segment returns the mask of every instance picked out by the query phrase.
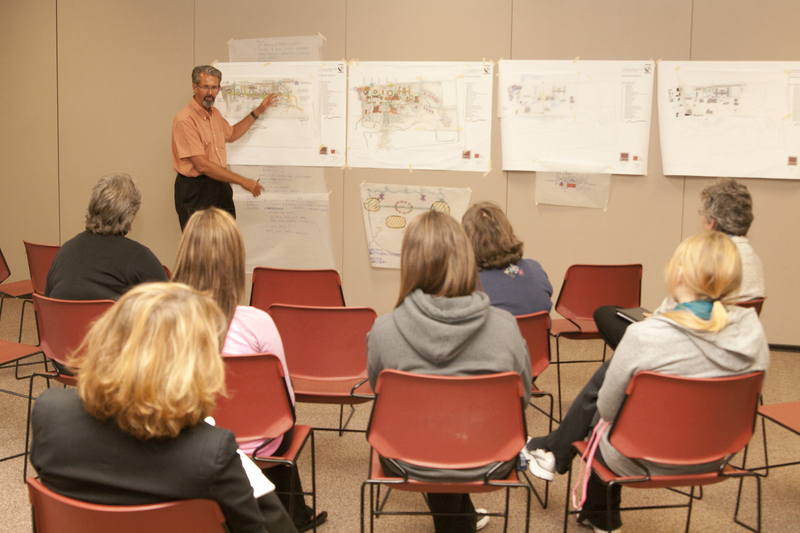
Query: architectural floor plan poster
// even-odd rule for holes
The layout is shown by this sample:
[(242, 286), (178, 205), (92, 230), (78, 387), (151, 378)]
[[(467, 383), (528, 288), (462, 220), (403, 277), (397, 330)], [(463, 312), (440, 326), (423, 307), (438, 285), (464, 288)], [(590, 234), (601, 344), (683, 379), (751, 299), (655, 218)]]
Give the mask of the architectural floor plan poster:
[(577, 207), (584, 207), (606, 209), (608, 201), (611, 176), (603, 173), (603, 167), (599, 165), (569, 165), (571, 170), (557, 170), (557, 165), (550, 171), (546, 172), (540, 171), (536, 173), (535, 192), (535, 200), (537, 204), (544, 204)]
[(800, 62), (732, 62), (664, 61), (659, 64), (658, 108), (664, 175), (747, 177), (799, 179), (798, 158), (800, 154)]
[(498, 111), (500, 116), (503, 157), (503, 170), (532, 171), (547, 171), (546, 163), (603, 165), (604, 173), (642, 175), (647, 174), (647, 167), (654, 74), (654, 61), (551, 61), (505, 60), (499, 63)]
[(297, 269), (320, 269), (335, 268), (329, 209), (329, 197), (321, 168), (250, 166), (235, 166), (233, 170), (253, 179), (258, 179), (266, 189), (257, 199), (240, 187), (234, 187), (234, 199), (237, 215), (237, 222), (244, 238), (246, 257), (246, 270), (249, 274), (257, 266)]
[(253, 165), (343, 166), (345, 160), (346, 66), (344, 62), (303, 62), (256, 63), (220, 63), (216, 65), (222, 72), (221, 90), (214, 104), (232, 126), (249, 114), (270, 93), (278, 94), (278, 102), (259, 118), (243, 137), (226, 147), (229, 164)]
[(433, 210), (448, 213), (459, 222), (468, 208), (471, 193), (470, 189), (412, 185), (399, 185), (365, 183), (361, 184), (361, 205), (371, 265), (377, 268), (400, 268), (400, 255), (402, 239), (407, 226), (415, 217), (427, 211)]
[(493, 64), (479, 61), (474, 63), (452, 62), (362, 62), (349, 65), (348, 110), (348, 164), (353, 167), (485, 171), (490, 170), (492, 88), (493, 84)]

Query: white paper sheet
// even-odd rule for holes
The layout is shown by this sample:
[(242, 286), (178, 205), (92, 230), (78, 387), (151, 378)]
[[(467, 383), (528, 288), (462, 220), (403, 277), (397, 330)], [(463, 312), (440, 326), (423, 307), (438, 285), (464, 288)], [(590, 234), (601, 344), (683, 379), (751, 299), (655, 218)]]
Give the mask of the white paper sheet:
[(263, 193), (257, 198), (240, 188), (233, 191), (237, 215), (237, 221), (244, 239), (246, 254), (246, 272), (251, 273), (256, 266), (295, 269), (322, 269), (335, 268), (331, 232), (328, 194), (285, 194)]
[(229, 54), (229, 62), (235, 62), (293, 61), (318, 61), (322, 59), (320, 49), (323, 43), (323, 38), (319, 35), (309, 36), (281, 37), (233, 40), (228, 42)]
[(603, 167), (599, 165), (582, 165), (547, 162), (543, 164), (549, 171), (536, 171), (535, 198), (537, 204), (545, 204), (576, 207), (583, 207), (605, 209), (608, 204), (611, 175), (603, 173)]
[(450, 188), (430, 186), (397, 185), (366, 183), (361, 185), (361, 205), (371, 265), (377, 268), (400, 268), (400, 256), (402, 240), (406, 228), (412, 219), (431, 209), (448, 213), (460, 222), (469, 205), (471, 190), (464, 188)]
[(798, 160), (800, 153), (800, 62), (691, 62), (662, 61), (659, 65), (659, 121), (664, 175), (682, 175), (800, 179)]
[(242, 138), (227, 146), (228, 164), (245, 165), (337, 166), (345, 165), (346, 64), (341, 62), (225, 63), (216, 64), (222, 72), (221, 91), (214, 104), (229, 123), (235, 124), (250, 113), (269, 93), (278, 93), (278, 102), (256, 121)]
[(451, 62), (361, 62), (349, 66), (348, 109), (348, 164), (353, 167), (455, 170), (484, 172), (490, 169), (491, 150), (491, 120), (493, 64), (478, 62), (473, 63)]
[(231, 165), (232, 171), (248, 178), (256, 180), (264, 187), (264, 193), (301, 194), (327, 194), (327, 186), (324, 177), (324, 169), (316, 167), (295, 167)]
[(543, 61), (505, 60), (499, 63), (498, 111), (501, 121), (501, 135), (503, 150), (503, 170), (534, 171), (546, 170), (540, 162), (547, 161), (602, 165), (604, 173), (644, 175), (647, 171), (654, 65), (652, 61)]

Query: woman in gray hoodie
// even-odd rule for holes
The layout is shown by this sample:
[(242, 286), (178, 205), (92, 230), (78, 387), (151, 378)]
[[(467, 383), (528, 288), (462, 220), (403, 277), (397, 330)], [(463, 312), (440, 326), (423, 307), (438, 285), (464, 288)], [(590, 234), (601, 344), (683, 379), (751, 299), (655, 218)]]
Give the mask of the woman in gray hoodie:
[[(765, 334), (755, 310), (724, 305), (738, 291), (742, 277), (741, 259), (735, 243), (725, 233), (708, 231), (688, 238), (680, 244), (667, 267), (666, 276), (670, 295), (678, 304), (673, 308), (631, 325), (626, 331), (605, 372), (598, 372), (573, 404), (558, 429), (547, 436), (531, 440), (524, 451), (529, 455), (531, 472), (541, 477), (543, 470), (552, 480), (553, 472), (565, 473), (571, 461), (570, 442), (587, 437), (600, 418), (613, 423), (625, 397), (625, 391), (629, 381), (636, 373), (647, 370), (673, 375), (703, 378), (730, 376), (765, 370), (769, 362), (769, 350)], [(587, 489), (587, 497), (578, 520), (587, 522), (596, 531), (616, 531), (621, 525), (619, 509), (620, 498), (619, 485), (615, 487), (613, 495), (615, 506), (611, 524), (607, 523), (605, 488), (593, 474)], [(619, 475), (634, 476), (647, 474), (637, 464), (617, 451), (610, 443), (606, 432), (601, 439), (595, 458)], [(658, 464), (641, 461), (653, 476), (715, 471), (719, 465), (715, 463), (693, 467)], [(598, 390), (595, 403), (586, 391)]]
[[(414, 219), (409, 225), (404, 236), (401, 251), (401, 289), (395, 311), (377, 319), (368, 336), (368, 375), (371, 386), (375, 387), (379, 373), (386, 368), (424, 374), (464, 376), (514, 371), (521, 375), (525, 393), (523, 406), (528, 404), (532, 381), (528, 350), (514, 317), (509, 312), (490, 306), (489, 296), (479, 290), (479, 276), (474, 254), (468, 238), (461, 226), (448, 214), (430, 211)], [(429, 507), (433, 513), (475, 513), (469, 494), (428, 494)], [(476, 520), (476, 516), (433, 516), (436, 533), (471, 533), (484, 526), (489, 517)], [(416, 468), (404, 464), (414, 479), (441, 481), (461, 481), (481, 479), (486, 470), (450, 471)], [(505, 477), (517, 461), (511, 461), (492, 477)], [(381, 461), (385, 470), (401, 475), (390, 461)]]

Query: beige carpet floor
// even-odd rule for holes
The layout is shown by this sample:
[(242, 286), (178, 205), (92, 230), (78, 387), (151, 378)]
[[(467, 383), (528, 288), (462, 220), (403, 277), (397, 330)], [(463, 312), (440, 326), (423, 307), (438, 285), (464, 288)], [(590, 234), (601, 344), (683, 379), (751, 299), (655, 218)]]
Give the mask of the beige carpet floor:
[[(316, 431), (316, 448), (318, 507), (329, 512), (328, 522), (318, 530), (322, 533), (351, 533), (359, 530), (361, 484), (367, 477), (369, 448), (363, 433), (348, 433), (341, 437), (336, 432)], [(763, 508), (763, 532), (800, 531), (800, 469), (799, 465), (772, 471), (762, 484)], [(25, 485), (22, 478), (23, 459), (18, 458), (0, 462), (0, 532), (19, 533), (31, 531), (30, 509)], [(738, 485), (734, 480), (705, 488), (703, 499), (694, 504), (691, 531), (724, 532), (742, 530), (732, 521)], [(764, 391), (765, 404), (800, 400), (800, 354), (774, 352)], [(0, 458), (21, 452), (24, 446), (27, 399), (0, 392)], [(562, 530), (567, 476), (558, 476), (550, 486), (550, 504), (543, 510), (533, 497), (530, 509), (530, 530), (534, 532), (556, 532)], [(686, 510), (632, 511), (623, 515), (623, 531), (664, 532), (683, 532)], [(768, 423), (770, 462), (800, 460), (800, 437)], [(575, 364), (562, 367), (565, 409), (599, 364)], [(375, 530), (381, 532), (433, 532), (430, 517), (387, 517), (376, 520)], [(335, 427), (338, 422), (338, 407), (300, 404), (297, 409), (298, 423), (321, 427)], [(622, 493), (624, 505), (679, 503), (682, 496), (662, 490), (626, 490)], [(21, 309), (21, 302), (7, 299), (0, 320), (0, 338), (16, 341)], [(566, 359), (600, 358), (603, 344), (598, 341), (567, 341), (562, 343), (562, 357)], [(385, 510), (425, 511), (425, 505), (420, 494), (393, 491)], [(516, 490), (511, 494), (509, 532), (524, 532), (525, 503), (524, 491)], [(0, 369), (0, 389), (27, 395), (28, 380), (16, 380), (13, 368)], [(492, 512), (502, 510), (503, 493), (474, 495), (475, 507), (486, 507)], [(546, 418), (530, 407), (527, 412), (529, 434), (540, 435), (547, 431)], [(755, 509), (755, 482), (749, 481), (744, 489), (744, 517), (752, 523)], [(556, 392), (556, 370), (552, 364), (536, 382), (542, 390)], [(357, 407), (350, 427), (365, 430), (369, 418), (370, 403)], [(763, 464), (760, 424), (751, 444), (750, 465)], [(27, 305), (23, 342), (37, 343), (33, 313)], [(301, 471), (306, 487), (310, 486), (310, 455), (308, 450), (301, 459)], [(502, 532), (502, 520), (494, 518), (484, 531), (490, 533)], [(34, 396), (44, 388), (44, 380), (37, 378)], [(589, 531), (576, 525), (572, 517), (569, 531)], [(26, 374), (40, 365), (23, 367), (21, 372)], [(537, 480), (536, 484), (540, 489), (544, 483)]]

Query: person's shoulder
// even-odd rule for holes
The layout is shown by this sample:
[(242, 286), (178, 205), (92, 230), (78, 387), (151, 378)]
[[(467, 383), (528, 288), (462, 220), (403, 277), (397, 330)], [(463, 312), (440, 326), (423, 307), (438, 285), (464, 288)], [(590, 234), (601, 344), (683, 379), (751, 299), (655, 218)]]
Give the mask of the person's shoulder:
[(75, 389), (71, 389), (56, 387), (47, 389), (40, 394), (36, 399), (33, 410), (33, 415), (37, 418), (45, 417), (55, 419), (66, 419), (67, 415), (76, 413), (80, 414), (85, 412), (83, 405)]
[(238, 320), (251, 322), (256, 321), (263, 322), (267, 322), (274, 325), (274, 322), (269, 314), (261, 309), (251, 306), (243, 306), (241, 305), (236, 307), (234, 315), (234, 320)]

